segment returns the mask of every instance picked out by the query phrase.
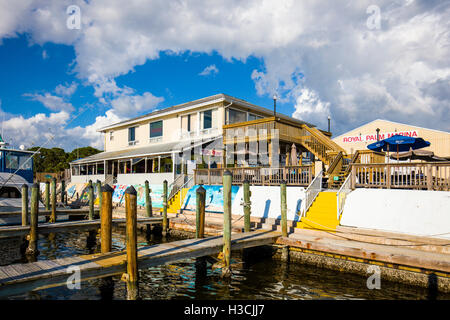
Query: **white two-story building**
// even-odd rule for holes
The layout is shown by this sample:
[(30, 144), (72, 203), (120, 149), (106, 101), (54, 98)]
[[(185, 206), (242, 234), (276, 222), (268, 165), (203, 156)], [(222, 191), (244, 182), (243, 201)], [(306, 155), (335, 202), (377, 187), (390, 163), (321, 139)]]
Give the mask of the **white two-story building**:
[[(105, 151), (98, 154), (74, 161), (70, 164), (72, 177), (70, 182), (79, 183), (99, 180), (106, 183), (131, 184), (142, 184), (146, 179), (152, 184), (161, 184), (165, 179), (170, 183), (179, 175), (183, 173), (192, 173), (194, 156), (193, 149), (200, 146), (204, 148), (211, 144), (215, 145), (213, 153), (217, 156), (221, 154), (222, 126), (235, 123), (255, 120), (275, 115), (273, 111), (224, 94), (219, 94), (156, 111), (148, 114), (117, 123), (97, 130), (104, 134), (104, 141)], [(201, 165), (204, 168), (221, 166), (208, 160)], [(300, 123), (304, 122), (277, 113), (277, 117)]]

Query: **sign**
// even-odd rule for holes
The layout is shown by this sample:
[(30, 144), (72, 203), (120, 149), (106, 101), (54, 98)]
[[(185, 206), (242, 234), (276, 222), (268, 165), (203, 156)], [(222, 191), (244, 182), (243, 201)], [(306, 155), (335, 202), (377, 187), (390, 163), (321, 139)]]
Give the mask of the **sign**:
[[(344, 136), (343, 138), (343, 142), (345, 143), (360, 142), (376, 142), (377, 140), (377, 135), (378, 134), (375, 133), (371, 134), (363, 134), (355, 136)], [(391, 132), (383, 133), (379, 132), (379, 140), (382, 140), (390, 137), (394, 135), (399, 135), (411, 137), (418, 137), (420, 133), (416, 130), (411, 130), (413, 131)]]

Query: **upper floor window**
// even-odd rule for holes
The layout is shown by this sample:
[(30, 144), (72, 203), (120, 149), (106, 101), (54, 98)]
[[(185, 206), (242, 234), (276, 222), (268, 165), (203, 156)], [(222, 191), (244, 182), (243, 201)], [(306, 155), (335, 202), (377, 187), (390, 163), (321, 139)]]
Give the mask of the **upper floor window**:
[(208, 129), (212, 128), (212, 110), (208, 110), (203, 112), (203, 129)]
[(150, 123), (150, 138), (162, 137), (163, 133), (163, 121), (161, 120), (159, 121), (158, 121)]
[(228, 124), (232, 124), (240, 122), (245, 122), (247, 117), (247, 116), (246, 112), (241, 111), (233, 109), (229, 108), (231, 109), (228, 109)]
[(249, 113), (248, 116), (248, 121), (252, 121), (254, 120), (260, 119), (264, 118), (262, 117), (261, 116)]
[(109, 140), (112, 141), (114, 137), (113, 135), (113, 131), (110, 131), (109, 134)]
[(129, 128), (128, 129), (128, 141), (131, 142), (135, 141), (135, 131), (136, 127), (131, 127)]

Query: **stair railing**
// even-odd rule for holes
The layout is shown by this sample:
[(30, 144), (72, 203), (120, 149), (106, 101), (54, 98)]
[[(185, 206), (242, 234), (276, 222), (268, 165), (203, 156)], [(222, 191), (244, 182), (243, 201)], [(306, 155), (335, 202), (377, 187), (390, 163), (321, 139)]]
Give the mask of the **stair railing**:
[(347, 195), (352, 191), (351, 186), (351, 174), (352, 176), (351, 172), (347, 177), (339, 190), (336, 195), (337, 199), (337, 218), (338, 222), (342, 213)]
[(180, 190), (180, 195), (179, 199), (180, 203), (180, 210), (182, 210), (182, 196), (181, 191), (182, 193), (183, 188), (189, 188), (193, 186), (194, 176), (190, 176), (186, 182), (180, 187), (179, 192)]
[(315, 199), (322, 189), (323, 170), (321, 170), (319, 174), (315, 177), (305, 191), (305, 198), (304, 202), (305, 204), (302, 208), (300, 212), (300, 218), (305, 216), (306, 213), (314, 201)]

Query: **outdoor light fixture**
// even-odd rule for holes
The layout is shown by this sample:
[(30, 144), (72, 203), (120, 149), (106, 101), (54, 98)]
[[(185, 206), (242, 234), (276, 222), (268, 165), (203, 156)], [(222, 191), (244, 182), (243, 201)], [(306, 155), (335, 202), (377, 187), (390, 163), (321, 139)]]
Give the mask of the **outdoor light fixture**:
[(328, 132), (330, 132), (330, 122), (331, 118), (329, 114), (328, 119)]
[(377, 141), (379, 141), (379, 135), (380, 129), (378, 128), (376, 129), (377, 135)]
[(274, 105), (274, 117), (276, 117), (276, 102), (277, 98), (276, 94), (273, 95)]

